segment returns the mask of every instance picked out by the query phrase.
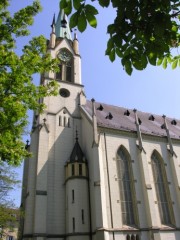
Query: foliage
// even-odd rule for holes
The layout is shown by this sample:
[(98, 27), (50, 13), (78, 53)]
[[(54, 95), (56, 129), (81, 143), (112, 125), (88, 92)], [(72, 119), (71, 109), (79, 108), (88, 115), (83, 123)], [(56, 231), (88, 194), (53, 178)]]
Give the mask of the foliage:
[(11, 204), (7, 199), (10, 192), (12, 190), (19, 184), (19, 182), (16, 178), (16, 174), (13, 170), (12, 167), (8, 166), (6, 162), (0, 161), (0, 205), (4, 205), (6, 203), (7, 205), (7, 202)]
[(41, 112), (44, 108), (43, 103), (39, 103), (39, 98), (52, 94), (56, 94), (56, 90), (57, 86), (54, 80), (45, 85), (36, 86), (32, 80), (32, 75), (36, 73), (42, 73), (57, 69), (57, 60), (51, 59), (46, 50), (46, 39), (42, 36), (33, 38), (27, 45), (23, 47), (21, 56), (18, 56), (15, 52), (17, 38), (29, 35), (28, 26), (32, 25), (34, 16), (42, 9), (38, 1), (34, 1), (31, 6), (21, 9), (12, 16), (9, 14), (8, 7), (10, 0), (2, 0), (0, 3), (0, 159), (12, 165), (18, 165), (23, 158), (29, 155), (24, 146), (22, 139), (22, 135), (27, 124), (27, 110), (29, 109)]
[(0, 236), (3, 236), (6, 234), (6, 229), (14, 226), (17, 220), (17, 209), (14, 208), (14, 205), (12, 201), (8, 198), (10, 191), (14, 189), (19, 183), (20, 182), (16, 179), (16, 175), (12, 168), (11, 168), (4, 162), (0, 161)]
[[(99, 5), (103, 7), (110, 7), (110, 3), (116, 11), (116, 16), (113, 23), (107, 26), (107, 31), (109, 35), (106, 52), (112, 62), (115, 60), (116, 56), (121, 57), (121, 62), (127, 73), (131, 75), (133, 68), (140, 70), (144, 70), (149, 62), (152, 65), (162, 65), (165, 69), (168, 63), (171, 64), (173, 69), (180, 65), (180, 55), (174, 56), (172, 54), (172, 48), (178, 48), (180, 45), (180, 4), (179, 0), (164, 0), (162, 1), (152, 0), (98, 0)], [(60, 0), (60, 8), (64, 10), (67, 15), (71, 14), (74, 7), (75, 11), (70, 18), (70, 27), (73, 28), (77, 26), (78, 30), (82, 33), (86, 28), (88, 22), (93, 27), (97, 27), (97, 21), (95, 15), (99, 13), (93, 5), (87, 4), (85, 0)]]
[(13, 232), (15, 227), (17, 228), (19, 216), (19, 212), (18, 209), (11, 208), (7, 208), (3, 205), (0, 205), (0, 240), (6, 238), (9, 231)]

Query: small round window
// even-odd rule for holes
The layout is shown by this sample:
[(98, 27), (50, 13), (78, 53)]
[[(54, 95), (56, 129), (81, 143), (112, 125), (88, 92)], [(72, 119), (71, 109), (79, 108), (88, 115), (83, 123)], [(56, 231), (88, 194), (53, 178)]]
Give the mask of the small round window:
[(69, 97), (70, 96), (70, 92), (66, 89), (65, 88), (61, 88), (59, 92), (61, 94), (59, 95), (65, 98)]

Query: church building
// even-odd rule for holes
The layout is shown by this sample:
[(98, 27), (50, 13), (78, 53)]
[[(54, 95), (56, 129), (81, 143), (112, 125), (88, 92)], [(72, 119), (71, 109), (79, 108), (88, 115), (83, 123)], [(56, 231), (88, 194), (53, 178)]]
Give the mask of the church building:
[(45, 84), (55, 78), (59, 85), (59, 96), (49, 96), (40, 100), (47, 106), (43, 114), (34, 113), (34, 118), (31, 137), (31, 142), (27, 147), (32, 154), (31, 158), (25, 160), (24, 167), (22, 198), (21, 206), (24, 211), (21, 227), (21, 239), (26, 240), (152, 240), (180, 240), (180, 121), (171, 118), (110, 105), (93, 100), (87, 100), (81, 78), (81, 59), (78, 40), (76, 34), (72, 38), (67, 19), (62, 10), (58, 16), (57, 20), (53, 19), (52, 28), (47, 50), (53, 58), (60, 58), (60, 72), (47, 72), (41, 76), (41, 84)]

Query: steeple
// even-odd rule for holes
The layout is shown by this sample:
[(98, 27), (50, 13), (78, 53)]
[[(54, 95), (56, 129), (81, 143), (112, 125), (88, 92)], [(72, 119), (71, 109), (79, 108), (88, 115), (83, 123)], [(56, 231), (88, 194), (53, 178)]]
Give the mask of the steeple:
[(67, 16), (65, 15), (64, 10), (60, 10), (55, 26), (55, 31), (56, 37), (66, 38), (72, 41), (71, 31), (70, 30)]
[(55, 33), (55, 15), (54, 13), (53, 20), (51, 26), (52, 30), (52, 33)]
[[(70, 82), (72, 83), (81, 85), (81, 59), (79, 51), (79, 45), (76, 33), (75, 34), (74, 39), (72, 39), (71, 33), (69, 25), (67, 16), (65, 15), (64, 10), (60, 10), (57, 18), (53, 17), (53, 20), (51, 26), (51, 30), (50, 39), (48, 45), (48, 50), (52, 58), (59, 58), (60, 60), (59, 66), (60, 70), (61, 71), (53, 72), (48, 72), (45, 76), (46, 78), (50, 78), (55, 79), (58, 81), (62, 81), (65, 83)], [(64, 90), (63, 93), (64, 95)]]
[(80, 146), (78, 141), (78, 137), (77, 130), (76, 131), (76, 141), (72, 152), (70, 157), (70, 161), (71, 163), (73, 162), (77, 162), (75, 161), (80, 162), (84, 162), (85, 160), (85, 158)]
[(56, 41), (55, 28), (55, 15), (54, 13), (53, 20), (51, 26), (51, 30), (52, 28), (51, 32), (49, 46), (50, 48), (54, 48), (55, 46)]

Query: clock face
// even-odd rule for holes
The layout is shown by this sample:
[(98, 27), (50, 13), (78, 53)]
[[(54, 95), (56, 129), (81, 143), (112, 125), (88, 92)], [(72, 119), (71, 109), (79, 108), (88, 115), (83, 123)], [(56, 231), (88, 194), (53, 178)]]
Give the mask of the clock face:
[(69, 62), (71, 59), (71, 54), (68, 50), (64, 49), (61, 49), (58, 55), (58, 56), (61, 60), (65, 62)]

